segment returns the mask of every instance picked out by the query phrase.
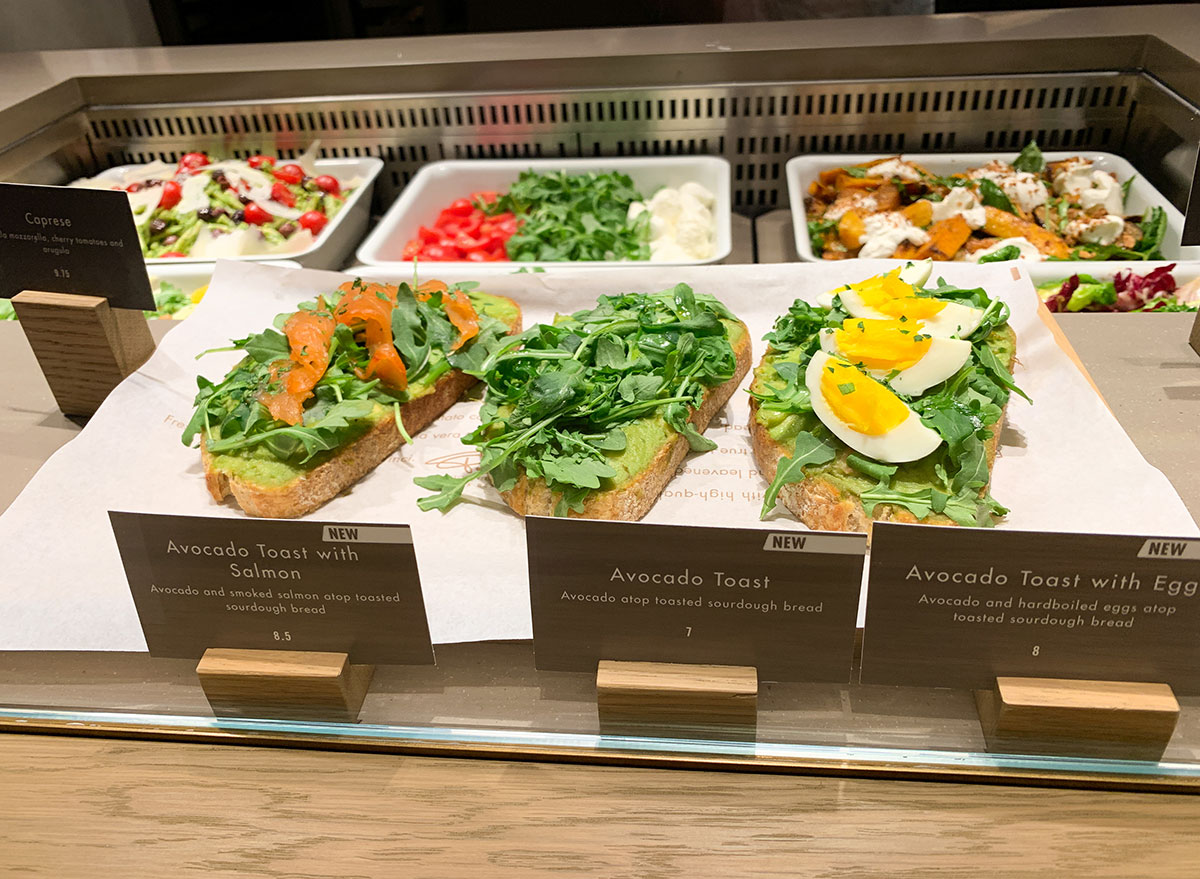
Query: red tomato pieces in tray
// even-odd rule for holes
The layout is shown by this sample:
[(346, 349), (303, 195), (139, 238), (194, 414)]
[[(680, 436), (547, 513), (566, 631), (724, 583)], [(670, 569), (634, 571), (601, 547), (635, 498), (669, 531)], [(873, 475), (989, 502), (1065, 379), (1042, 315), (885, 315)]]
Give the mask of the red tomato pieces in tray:
[(420, 259), (432, 261), (469, 261), (474, 262), (507, 261), (506, 241), (517, 231), (520, 221), (510, 212), (489, 215), (475, 205), (481, 202), (489, 205), (497, 200), (498, 194), (492, 191), (475, 192), (468, 198), (457, 199), (441, 211), (431, 227), (420, 226), (416, 237), (406, 243), (401, 256), (403, 260)]

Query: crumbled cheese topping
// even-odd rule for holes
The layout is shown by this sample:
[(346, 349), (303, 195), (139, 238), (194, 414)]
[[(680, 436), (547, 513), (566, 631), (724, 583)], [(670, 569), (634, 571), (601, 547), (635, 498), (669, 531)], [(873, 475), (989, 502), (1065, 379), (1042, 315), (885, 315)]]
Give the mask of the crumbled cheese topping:
[(858, 257), (863, 258), (889, 258), (903, 241), (917, 246), (929, 240), (929, 234), (913, 224), (901, 213), (897, 211), (872, 214), (864, 218), (865, 231), (860, 240), (862, 245)]
[(1101, 205), (1108, 214), (1123, 214), (1124, 201), (1120, 183), (1114, 175), (1106, 171), (1095, 169), (1091, 162), (1082, 159), (1066, 163), (1055, 175), (1053, 184), (1056, 192), (1067, 196), (1086, 210)]
[(940, 222), (956, 215), (962, 216), (972, 230), (983, 227), (986, 217), (985, 212), (975, 192), (965, 187), (955, 187), (949, 192), (942, 201), (933, 203), (932, 210), (932, 221)]
[(878, 201), (874, 196), (859, 192), (854, 192), (847, 196), (840, 197), (837, 201), (828, 207), (823, 215), (823, 219), (835, 221), (840, 220), (843, 215), (851, 210), (861, 214), (874, 213), (878, 208)]
[(993, 161), (987, 165), (969, 172), (969, 178), (975, 180), (988, 179), (995, 183), (1016, 206), (1028, 213), (1032, 213), (1033, 209), (1045, 203), (1049, 195), (1045, 185), (1038, 175), (1028, 172), (1018, 172), (1005, 162)]
[(897, 178), (907, 182), (914, 182), (922, 180), (921, 172), (912, 164), (897, 158), (894, 158), (871, 166), (868, 170), (870, 176), (888, 179)]
[(1121, 216), (1110, 214), (1103, 217), (1084, 217), (1073, 220), (1068, 223), (1065, 230), (1065, 235), (1086, 243), (1101, 245), (1113, 244), (1124, 230), (1125, 221)]

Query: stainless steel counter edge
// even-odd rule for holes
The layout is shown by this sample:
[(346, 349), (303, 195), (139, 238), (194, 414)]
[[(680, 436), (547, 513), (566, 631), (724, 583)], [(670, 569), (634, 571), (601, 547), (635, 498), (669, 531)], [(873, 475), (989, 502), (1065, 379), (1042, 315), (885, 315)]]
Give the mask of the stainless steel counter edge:
[[(556, 87), (592, 87), (734, 81), (761, 77), (764, 55), (771, 56), (771, 79), (847, 79), (877, 76), (991, 74), (1008, 71), (1119, 69), (1161, 64), (1176, 91), (1200, 92), (1200, 86), (1179, 62), (1200, 57), (1200, 5), (1019, 11), (1015, 12), (547, 32), (273, 44), (38, 52), (0, 55), (0, 121), (4, 130), (28, 133), (83, 105), (128, 102), (122, 78), (139, 76), (137, 99), (161, 102), (347, 93), (337, 85), (340, 79), (360, 83), (363, 69), (377, 70), (377, 92), (533, 89), (552, 81)], [(278, 72), (278, 77), (255, 76), (256, 96), (237, 92), (239, 77), (248, 72)], [(63, 89), (52, 102), (29, 100), (69, 82), (77, 83), (77, 95)], [(931, 45), (971, 43), (971, 51), (931, 52)], [(147, 99), (146, 78), (162, 79)], [(1156, 37), (1168, 45), (1164, 47), (1145, 37)], [(879, 52), (846, 51), (876, 47)]]

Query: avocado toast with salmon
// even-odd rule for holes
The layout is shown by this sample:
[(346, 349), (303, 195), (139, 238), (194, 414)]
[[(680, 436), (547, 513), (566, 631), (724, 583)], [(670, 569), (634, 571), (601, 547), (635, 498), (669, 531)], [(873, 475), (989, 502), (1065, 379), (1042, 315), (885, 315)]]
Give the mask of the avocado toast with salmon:
[(702, 435), (712, 417), (727, 401), (750, 367), (751, 345), (747, 328), (718, 300), (681, 284), (660, 292), (601, 296), (595, 308), (558, 316), (552, 324), (540, 324), (511, 339), (488, 358), (478, 372), (487, 387), (479, 427), (462, 441), (481, 450), (481, 468), (465, 476), (434, 475), (416, 479), (417, 484), (437, 493), (418, 501), (423, 510), (450, 508), (470, 481), (487, 474), (506, 502), (520, 515), (549, 515), (635, 520), (647, 514), (688, 452), (715, 449), (715, 443)]
[(458, 400), (478, 379), (470, 375), (520, 327), (521, 311), (513, 300), (477, 291), (473, 282), (448, 286), (436, 280), (417, 286), (370, 283), (355, 279), (275, 320), (275, 328), (234, 341), (230, 349), (247, 354), (218, 384), (199, 376), (194, 414), (183, 432), (183, 442), (190, 446), (199, 438), (207, 488), (217, 502), (231, 494), (245, 512), (259, 517), (294, 518), (313, 511), (361, 478)]

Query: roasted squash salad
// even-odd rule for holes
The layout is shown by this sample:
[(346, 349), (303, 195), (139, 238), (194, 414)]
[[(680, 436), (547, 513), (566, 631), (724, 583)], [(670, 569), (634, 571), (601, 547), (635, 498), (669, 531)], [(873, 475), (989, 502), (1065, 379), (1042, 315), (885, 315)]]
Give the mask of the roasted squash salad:
[(1011, 163), (998, 160), (948, 176), (938, 176), (899, 155), (827, 170), (811, 183), (805, 205), (813, 253), (825, 259), (872, 258), (996, 261), (1012, 259), (1053, 260), (1162, 259), (1161, 246), (1167, 225), (1164, 209), (1153, 206), (1140, 215), (1127, 214), (1124, 205), (1132, 179), (1121, 181), (1084, 156), (1048, 163), (1033, 141)]

